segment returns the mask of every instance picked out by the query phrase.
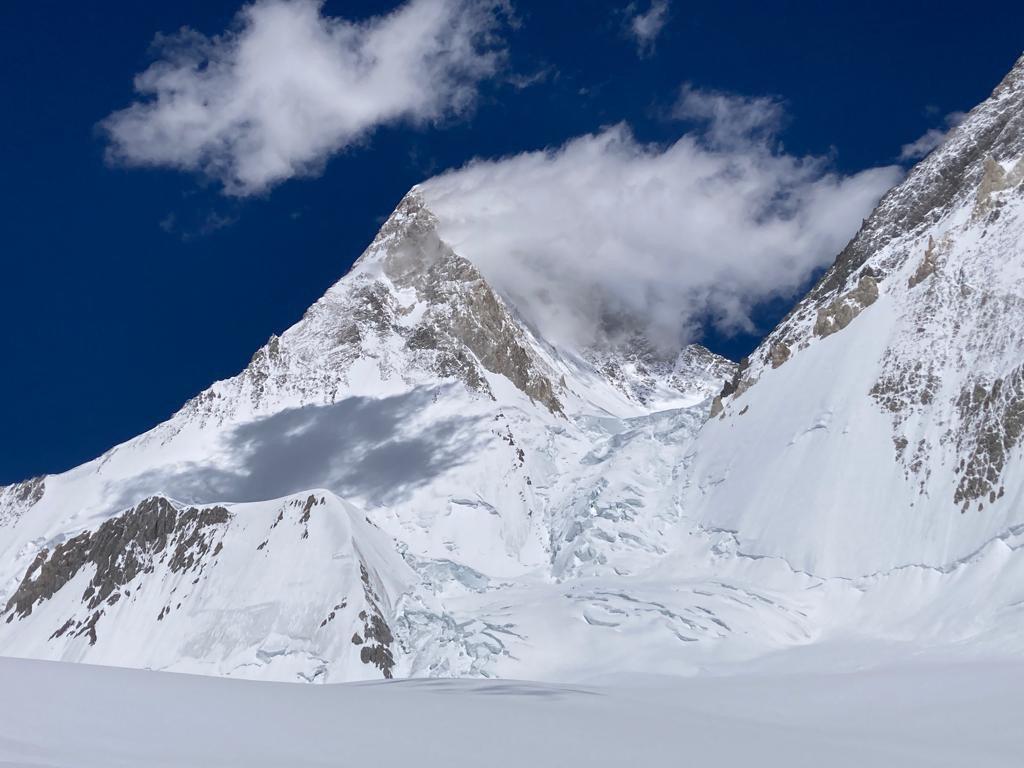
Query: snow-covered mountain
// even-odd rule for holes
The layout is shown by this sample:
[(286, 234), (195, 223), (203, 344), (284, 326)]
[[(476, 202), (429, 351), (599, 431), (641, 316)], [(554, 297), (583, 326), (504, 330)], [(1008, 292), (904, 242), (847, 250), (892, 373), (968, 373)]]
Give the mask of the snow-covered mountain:
[[(96, 526), (40, 550), (7, 603), (10, 620), (20, 625), (6, 649), (10, 654), (31, 656), (49, 644), (60, 647), (63, 659), (132, 666), (171, 666), (219, 675), (253, 663), (271, 675), (312, 680), (329, 675), (342, 679), (366, 677), (368, 665), (390, 678), (394, 664), (393, 637), (384, 617), (416, 578), (385, 536), (364, 519), (360, 511), (326, 491), (272, 501), (188, 508), (156, 495)], [(251, 648), (258, 643), (255, 659), (250, 658)]]
[(878, 609), (858, 617), (862, 631), (926, 641), (999, 637), (1000, 647), (1020, 647), (1024, 532), (1024, 463), (1021, 443), (1024, 425), (1024, 57), (987, 100), (971, 112), (946, 143), (917, 166), (902, 184), (888, 193), (820, 282), (739, 368), (693, 448), (693, 476), (684, 505), (694, 526), (727, 532), (734, 553), (771, 560), (831, 584), (851, 582), (866, 592), (857, 602)]
[(396, 674), (489, 674), (495, 658), (512, 657), (505, 640), (519, 638), (513, 623), (448, 603), (448, 592), (488, 595), (521, 577), (547, 584), (578, 573), (626, 573), (666, 547), (665, 537), (678, 517), (676, 464), (734, 365), (695, 345), (666, 361), (639, 339), (627, 349), (558, 350), (536, 337), (471, 264), (438, 238), (436, 219), (416, 189), (403, 200), (354, 268), (281, 337), (271, 338), (239, 376), (212, 385), (159, 427), (70, 472), (29, 481), (0, 490), (0, 653), (279, 679), (335, 680)]
[(851, 577), (913, 565), (947, 569), (998, 542), (1011, 547), (1024, 522), (1024, 475), (1019, 444), (1024, 433), (1024, 82), (1023, 58), (988, 100), (971, 112), (955, 134), (887, 195), (821, 281), (741, 368), (697, 446), (696, 493), (690, 501), (693, 516), (708, 523), (736, 530), (750, 552), (786, 557), (794, 567), (823, 575)]
[(1024, 58), (984, 104), (884, 199), (826, 276), (739, 367), (695, 345), (668, 356), (642, 337), (582, 350), (553, 344), (444, 239), (426, 187), (410, 191), (355, 266), (286, 333), (270, 339), (241, 374), (211, 386), (163, 424), (74, 470), (0, 489), (0, 654), (262, 678), (331, 681), (388, 676), (464, 675), (549, 679), (585, 678), (608, 671), (683, 672), (794, 650), (835, 667), (838, 647), (848, 662), (941, 646), (1009, 651), (1022, 647), (1024, 437)]

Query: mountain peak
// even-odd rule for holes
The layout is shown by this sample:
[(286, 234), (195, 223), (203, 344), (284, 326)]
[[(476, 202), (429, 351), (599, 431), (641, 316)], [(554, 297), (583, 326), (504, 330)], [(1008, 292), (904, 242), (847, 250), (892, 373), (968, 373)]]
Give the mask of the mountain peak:
[(259, 409), (272, 409), (279, 400), (301, 403), (328, 402), (340, 388), (364, 392), (388, 389), (387, 381), (424, 382), (438, 377), (458, 379), (472, 390), (490, 395), (490, 375), (504, 376), (521, 391), (556, 414), (563, 411), (549, 367), (537, 354), (535, 340), (516, 322), (510, 310), (471, 263), (454, 252), (437, 234), (437, 221), (415, 189), (405, 196), (350, 271), (307, 311), (301, 321), (258, 351), (245, 372), (195, 399), (189, 406), (203, 412), (247, 401)]

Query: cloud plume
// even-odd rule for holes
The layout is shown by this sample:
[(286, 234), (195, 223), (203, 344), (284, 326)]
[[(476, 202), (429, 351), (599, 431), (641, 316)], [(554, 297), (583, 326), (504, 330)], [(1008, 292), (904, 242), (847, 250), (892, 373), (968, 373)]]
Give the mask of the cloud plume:
[(957, 111), (944, 116), (942, 128), (931, 128), (916, 140), (902, 146), (899, 157), (900, 162), (916, 161), (922, 159), (944, 143), (952, 132), (966, 117), (966, 113)]
[(818, 269), (831, 262), (884, 192), (901, 177), (899, 167), (874, 168), (847, 177), (832, 171), (826, 158), (792, 156), (777, 149), (776, 131), (782, 119), (781, 105), (770, 99), (750, 99), (686, 88), (680, 101), (679, 114), (701, 126), (667, 146), (640, 143), (625, 124), (573, 139), (559, 148), (491, 160), (478, 160), (427, 181), (420, 190), (442, 222), (442, 236), (478, 267), (550, 340), (578, 346), (619, 340), (638, 329), (664, 349), (698, 338), (707, 322), (725, 333), (753, 329), (750, 311), (762, 301), (794, 295)]
[(377, 127), (402, 121), (425, 125), (465, 111), (473, 105), (479, 83), (499, 70), (503, 56), (500, 36), (504, 4), (499, 0), (409, 0), (393, 12), (358, 22), (323, 15), (321, 0), (257, 0), (240, 10), (231, 29), (211, 38), (189, 29), (156, 40), (157, 60), (134, 79), (139, 99), (101, 123), (109, 140), (108, 157), (112, 162), (140, 166), (161, 166), (200, 173), (216, 181), (231, 195), (254, 195), (292, 177), (317, 174), (330, 156), (366, 138)]
[(657, 39), (667, 23), (669, 14), (669, 0), (652, 0), (646, 11), (638, 12), (635, 4), (631, 4), (627, 10), (630, 14), (628, 21), (628, 31), (636, 41), (640, 55), (645, 56), (652, 53)]

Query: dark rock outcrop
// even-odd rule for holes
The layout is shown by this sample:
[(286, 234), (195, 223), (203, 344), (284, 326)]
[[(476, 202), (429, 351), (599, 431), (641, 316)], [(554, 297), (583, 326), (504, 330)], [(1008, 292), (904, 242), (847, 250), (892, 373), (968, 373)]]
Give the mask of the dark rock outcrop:
[[(40, 551), (5, 606), (9, 620), (30, 616), (34, 606), (57, 595), (84, 567), (91, 566), (96, 569), (81, 598), (82, 603), (92, 613), (87, 622), (79, 623), (95, 642), (97, 622), (102, 614), (101, 604), (114, 605), (121, 597), (123, 588), (144, 573), (151, 572), (156, 561), (166, 562), (171, 572), (179, 573), (201, 568), (208, 553), (214, 548), (215, 530), (229, 521), (230, 513), (224, 507), (190, 508), (180, 510), (163, 497), (152, 497), (121, 514), (104, 522), (95, 531), (85, 531), (53, 548)], [(66, 625), (53, 636), (60, 636), (71, 627)]]

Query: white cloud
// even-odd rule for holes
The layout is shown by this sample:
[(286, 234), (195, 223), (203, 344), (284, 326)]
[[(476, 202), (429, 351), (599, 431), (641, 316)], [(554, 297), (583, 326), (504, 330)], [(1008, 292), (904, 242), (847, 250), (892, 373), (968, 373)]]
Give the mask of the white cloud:
[(965, 113), (956, 111), (949, 114), (943, 120), (944, 127), (931, 129), (914, 141), (902, 146), (899, 157), (900, 162), (913, 161), (921, 159), (943, 144), (950, 134), (966, 117)]
[(187, 28), (175, 36), (158, 38), (159, 59), (134, 79), (139, 100), (102, 123), (109, 139), (108, 155), (112, 162), (196, 171), (220, 182), (230, 195), (256, 194), (290, 177), (317, 174), (330, 156), (365, 138), (378, 126), (402, 121), (423, 124), (461, 113), (472, 106), (480, 81), (497, 72), (503, 56), (499, 36), (504, 0), (410, 0), (389, 14), (358, 22), (323, 15), (321, 0), (257, 0), (241, 9), (231, 30), (210, 38)]
[(707, 321), (725, 332), (754, 329), (749, 313), (759, 302), (795, 294), (817, 270), (831, 262), (881, 196), (902, 174), (898, 167), (875, 168), (846, 177), (831, 170), (825, 158), (788, 156), (777, 149), (774, 130), (783, 116), (778, 103), (768, 99), (745, 99), (685, 88), (679, 114), (705, 121), (705, 127), (666, 146), (641, 144), (624, 124), (579, 137), (556, 149), (521, 154), (498, 160), (479, 160), (422, 184), (423, 195), (442, 221), (442, 236), (467, 257), (549, 338), (559, 343), (586, 345), (643, 329), (656, 344), (667, 348), (696, 338)]
[(678, 119), (701, 124), (703, 129), (703, 138), (715, 147), (748, 146), (755, 143), (766, 144), (771, 142), (782, 127), (785, 117), (783, 105), (779, 100), (771, 97), (745, 97), (725, 92), (695, 88), (684, 83), (672, 114)]
[(646, 12), (637, 13), (635, 3), (629, 6), (628, 11), (631, 15), (629, 19), (629, 31), (636, 41), (641, 55), (646, 55), (652, 52), (656, 40), (667, 23), (669, 12), (669, 0), (652, 0)]
[(550, 79), (557, 77), (557, 72), (552, 66), (546, 66), (527, 74), (512, 72), (506, 78), (506, 82), (517, 90), (524, 90), (544, 82)]

